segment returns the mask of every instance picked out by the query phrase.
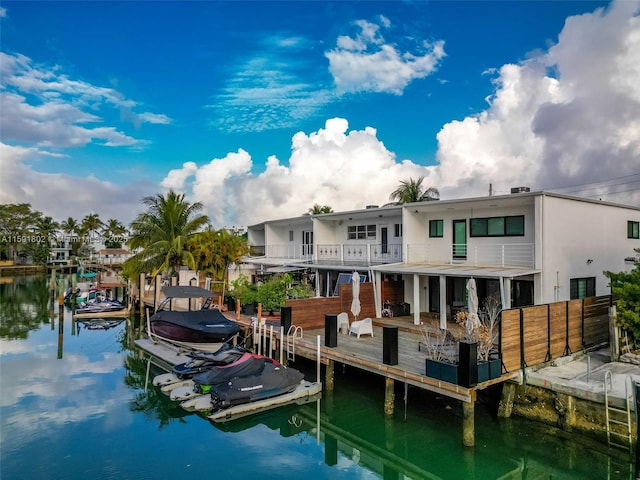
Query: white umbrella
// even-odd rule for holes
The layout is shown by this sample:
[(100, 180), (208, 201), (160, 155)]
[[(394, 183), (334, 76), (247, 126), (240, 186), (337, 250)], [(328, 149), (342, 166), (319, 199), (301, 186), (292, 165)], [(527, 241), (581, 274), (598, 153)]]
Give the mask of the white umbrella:
[(465, 326), (468, 334), (470, 335), (476, 327), (480, 325), (478, 314), (478, 302), (477, 289), (476, 282), (474, 278), (470, 278), (467, 283), (466, 287), (468, 296), (468, 314), (466, 324)]
[(360, 284), (360, 276), (358, 272), (354, 272), (352, 276), (352, 294), (353, 298), (351, 306), (351, 311), (354, 316), (356, 320), (361, 310), (361, 306), (359, 298)]

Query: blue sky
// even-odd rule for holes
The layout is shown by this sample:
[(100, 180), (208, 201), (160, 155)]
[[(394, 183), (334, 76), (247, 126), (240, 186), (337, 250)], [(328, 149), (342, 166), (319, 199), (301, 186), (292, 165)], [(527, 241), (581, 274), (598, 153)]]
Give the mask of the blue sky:
[[(315, 203), (331, 206), (337, 211), (384, 203), (401, 180), (425, 176), (425, 185), (439, 187), (443, 199), (487, 194), (489, 183), (497, 193), (508, 193), (510, 187), (524, 185), (640, 206), (640, 78), (639, 1), (624, 0), (618, 3), (569, 1), (261, 2), (1, 2), (0, 9), (1, 43), (0, 76), (0, 202), (26, 202), (58, 220), (94, 213), (128, 222), (142, 209), (140, 198), (174, 188), (203, 203), (216, 228), (304, 214)], [(614, 168), (602, 168), (603, 156)]]

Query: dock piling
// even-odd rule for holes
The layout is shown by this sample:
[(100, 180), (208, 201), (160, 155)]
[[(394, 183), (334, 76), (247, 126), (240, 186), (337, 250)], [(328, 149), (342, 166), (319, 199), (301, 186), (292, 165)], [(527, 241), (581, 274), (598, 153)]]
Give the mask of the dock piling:
[(395, 383), (393, 379), (389, 377), (385, 377), (385, 389), (384, 412), (386, 416), (392, 416), (394, 412), (394, 403), (395, 399), (394, 384)]

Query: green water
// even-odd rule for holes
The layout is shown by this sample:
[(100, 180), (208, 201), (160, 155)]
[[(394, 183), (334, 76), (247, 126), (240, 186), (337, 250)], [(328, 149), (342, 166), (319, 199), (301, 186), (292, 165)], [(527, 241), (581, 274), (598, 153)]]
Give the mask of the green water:
[[(289, 406), (224, 424), (213, 424), (197, 415), (186, 412), (149, 384), (152, 378), (163, 371), (132, 345), (140, 333), (135, 322), (124, 322), (104, 330), (92, 330), (71, 321), (71, 311), (62, 309), (62, 320), (56, 299), (51, 303), (46, 279), (21, 277), (0, 285), (0, 476), (1, 480), (44, 479), (96, 480), (109, 479), (312, 479), (630, 479), (634, 468), (628, 455), (582, 437), (519, 419), (496, 419), (494, 398), (481, 398), (476, 407), (476, 447), (463, 449), (460, 403), (408, 388), (406, 409), (404, 385), (397, 385), (395, 416), (387, 419), (383, 413), (384, 382), (381, 378), (336, 365), (335, 391), (318, 402)], [(314, 380), (315, 364), (298, 360), (295, 365)]]

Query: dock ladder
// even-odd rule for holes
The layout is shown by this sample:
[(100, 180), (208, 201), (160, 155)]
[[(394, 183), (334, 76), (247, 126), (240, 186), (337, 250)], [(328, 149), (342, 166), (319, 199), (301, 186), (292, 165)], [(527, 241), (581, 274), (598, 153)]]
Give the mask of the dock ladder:
[[(604, 388), (605, 402), (607, 439), (609, 447), (616, 447), (629, 450), (632, 454), (632, 427), (631, 404), (633, 401), (633, 389), (631, 388), (631, 377), (626, 375), (625, 382), (625, 390), (624, 407), (612, 406), (609, 396), (609, 387), (612, 387), (612, 375), (610, 370), (607, 370), (605, 374)], [(615, 428), (616, 425), (624, 426), (624, 428)]]
[(287, 333), (286, 352), (287, 350), (287, 361), (295, 361), (295, 338), (303, 338), (303, 331), (302, 327), (291, 325)]

